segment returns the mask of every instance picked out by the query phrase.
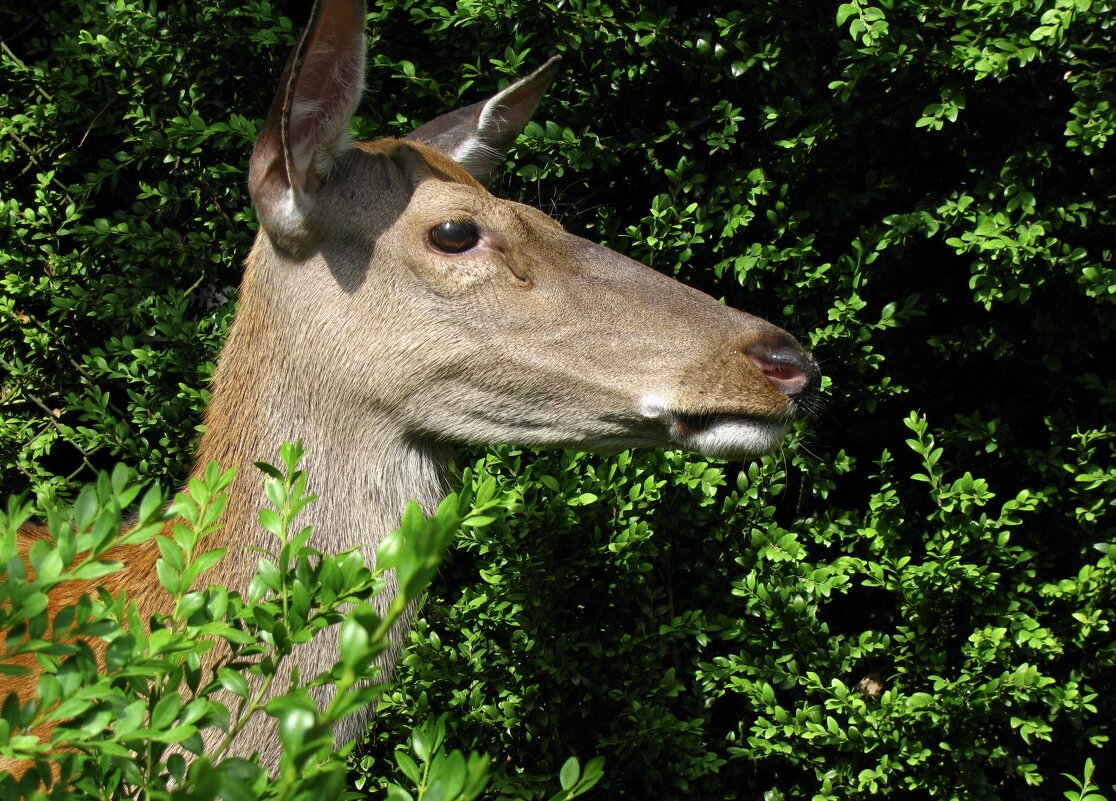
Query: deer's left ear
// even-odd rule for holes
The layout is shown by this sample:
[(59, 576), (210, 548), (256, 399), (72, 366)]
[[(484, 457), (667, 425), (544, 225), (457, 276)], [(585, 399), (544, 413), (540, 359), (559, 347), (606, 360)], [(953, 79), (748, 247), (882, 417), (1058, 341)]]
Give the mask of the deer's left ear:
[(349, 129), (352, 115), (361, 95), (364, 80), (366, 0), (318, 0), (313, 9), (310, 24), (287, 62), (279, 89), (264, 125), (257, 138), (250, 162), (249, 188), (265, 229), (276, 239), (291, 242), (302, 233), (302, 220), (335, 160), (350, 146)]
[(526, 125), (556, 75), (560, 58), (556, 55), (534, 72), (512, 84), (488, 100), (480, 102), (435, 118), (405, 137), (431, 146), (448, 155), (482, 183), (486, 182), (497, 167), (503, 163), (508, 149)]

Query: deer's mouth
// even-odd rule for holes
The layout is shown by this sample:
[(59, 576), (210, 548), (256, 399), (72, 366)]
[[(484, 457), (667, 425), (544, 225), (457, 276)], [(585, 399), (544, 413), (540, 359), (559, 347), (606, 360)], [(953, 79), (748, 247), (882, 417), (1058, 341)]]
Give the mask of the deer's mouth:
[(731, 459), (736, 458), (750, 458), (764, 454), (776, 448), (789, 428), (791, 416), (754, 415), (724, 411), (693, 413), (671, 409), (660, 396), (650, 395), (641, 402), (641, 413), (646, 418), (655, 420), (666, 427), (669, 441), (678, 447), (708, 456)]
[(682, 413), (673, 413), (672, 418), (672, 434), (681, 438), (688, 438), (701, 435), (712, 428), (730, 423), (754, 423), (759, 420), (754, 417), (734, 415), (723, 413), (702, 413), (698, 414)]
[(670, 413), (668, 419), (670, 438), (681, 447), (709, 456), (724, 458), (748, 458), (758, 456), (773, 450), (782, 440), (789, 427), (789, 420), (724, 413), (692, 414), (683, 413)]

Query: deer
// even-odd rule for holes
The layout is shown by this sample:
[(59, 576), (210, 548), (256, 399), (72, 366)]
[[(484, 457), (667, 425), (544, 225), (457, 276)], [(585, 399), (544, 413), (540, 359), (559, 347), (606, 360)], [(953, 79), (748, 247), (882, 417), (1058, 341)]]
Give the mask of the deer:
[[(377, 543), (396, 527), (408, 500), (432, 511), (448, 492), (446, 473), (453, 443), (496, 444), (602, 451), (639, 447), (677, 448), (724, 459), (750, 459), (775, 449), (818, 387), (821, 375), (813, 358), (791, 334), (592, 241), (575, 236), (539, 209), (495, 197), (485, 187), (559, 71), (556, 57), (489, 98), (436, 118), (401, 138), (354, 142), (349, 130), (365, 81), (365, 0), (319, 0), (285, 70), (251, 155), (248, 182), (260, 225), (243, 272), (238, 309), (218, 361), (194, 470), (199, 476), (210, 461), (236, 469), (221, 529), (208, 546), (230, 551), (205, 581), (243, 591), (256, 568), (252, 548), (270, 545), (255, 516), (265, 501), (252, 464), (272, 457), (283, 441), (303, 440), (305, 467), (318, 500), (300, 513), (299, 526), (313, 526), (317, 549), (335, 552), (358, 547), (371, 564)], [(155, 551), (148, 547), (126, 556), (124, 568), (99, 582), (134, 599), (146, 615), (166, 603), (153, 578)], [(280, 746), (270, 719), (240, 731), (236, 751), (275, 768)], [(293, 657), (302, 675), (316, 675), (334, 663), (337, 639), (317, 638)], [(0, 695), (33, 696), (37, 675), (0, 676)], [(335, 736), (351, 740), (366, 727), (370, 713), (351, 716)], [(381, 668), (388, 677), (397, 654), (389, 653)], [(28, 527), (20, 536), (29, 540), (44, 533)]]

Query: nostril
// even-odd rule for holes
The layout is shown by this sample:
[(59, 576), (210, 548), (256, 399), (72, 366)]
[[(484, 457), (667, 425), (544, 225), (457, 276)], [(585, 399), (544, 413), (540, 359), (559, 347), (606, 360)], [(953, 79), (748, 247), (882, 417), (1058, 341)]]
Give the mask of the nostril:
[(817, 367), (809, 356), (796, 347), (771, 347), (760, 346), (749, 348), (746, 352), (751, 360), (777, 389), (790, 398), (795, 399), (815, 389), (819, 379)]

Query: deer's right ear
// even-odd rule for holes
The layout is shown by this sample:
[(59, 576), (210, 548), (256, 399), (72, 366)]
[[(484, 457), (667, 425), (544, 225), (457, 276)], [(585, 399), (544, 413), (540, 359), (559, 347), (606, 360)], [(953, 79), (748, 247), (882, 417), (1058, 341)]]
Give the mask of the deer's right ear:
[(250, 163), (249, 188), (266, 231), (282, 240), (296, 237), (301, 230), (307, 209), (337, 158), (351, 146), (350, 123), (364, 86), (366, 0), (318, 0), (313, 9), (310, 23), (287, 62), (278, 91), (264, 125), (257, 138)]
[(515, 82), (489, 99), (435, 118), (405, 137), (432, 146), (453, 159), (482, 183), (486, 182), (497, 167), (505, 161), (507, 151), (526, 125), (557, 73), (560, 57), (554, 56), (533, 73)]

